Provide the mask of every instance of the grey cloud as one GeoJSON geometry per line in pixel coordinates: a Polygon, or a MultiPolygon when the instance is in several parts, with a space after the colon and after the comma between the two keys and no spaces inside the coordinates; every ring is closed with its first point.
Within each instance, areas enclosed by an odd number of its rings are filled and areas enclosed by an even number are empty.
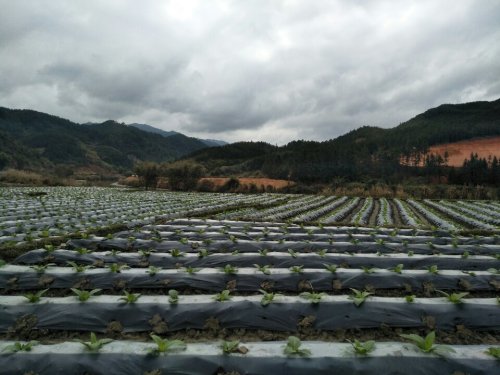
{"type": "Polygon", "coordinates": [[[300,138],[323,140],[337,136],[361,125],[394,126],[435,105],[476,100],[491,100],[500,97],[500,3],[494,0],[474,1],[329,1],[199,1],[195,0],[123,2],[82,1],[0,1],[0,56],[0,95],[4,106],[41,110],[81,122],[114,119],[121,121],[147,123],[169,130],[184,131],[189,134],[229,140],[258,139],[281,143],[300,138]]]}

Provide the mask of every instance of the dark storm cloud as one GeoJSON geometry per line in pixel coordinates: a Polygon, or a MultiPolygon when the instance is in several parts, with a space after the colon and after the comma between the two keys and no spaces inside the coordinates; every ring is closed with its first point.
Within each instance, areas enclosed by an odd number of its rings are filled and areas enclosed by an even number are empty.
{"type": "Polygon", "coordinates": [[[111,118],[121,121],[147,123],[164,129],[183,131],[192,135],[230,140],[261,139],[276,144],[299,138],[322,140],[335,137],[361,125],[394,126],[429,108],[441,104],[500,98],[500,2],[494,0],[474,1],[265,1],[202,1],[190,0],[168,1],[0,1],[0,89],[1,105],[18,108],[30,108],[66,117],[78,122],[99,121],[111,118]]]}

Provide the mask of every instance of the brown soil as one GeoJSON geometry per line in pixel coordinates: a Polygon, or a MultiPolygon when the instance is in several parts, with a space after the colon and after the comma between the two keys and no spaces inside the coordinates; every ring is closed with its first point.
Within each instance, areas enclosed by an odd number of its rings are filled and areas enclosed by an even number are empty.
{"type": "Polygon", "coordinates": [[[473,153],[477,153],[480,158],[487,158],[491,155],[492,156],[500,157],[500,137],[490,137],[486,138],[480,138],[432,146],[430,147],[429,152],[431,154],[440,155],[444,157],[445,152],[448,152],[448,166],[461,167],[465,159],[469,159],[472,152],[473,153]]]}

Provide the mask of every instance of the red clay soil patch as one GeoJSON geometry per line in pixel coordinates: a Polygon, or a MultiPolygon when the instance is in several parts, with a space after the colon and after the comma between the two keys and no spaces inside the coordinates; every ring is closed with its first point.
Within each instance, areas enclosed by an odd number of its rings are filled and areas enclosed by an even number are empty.
{"type": "Polygon", "coordinates": [[[429,153],[443,156],[446,151],[448,152],[448,166],[461,167],[465,159],[470,159],[471,153],[477,153],[480,158],[488,158],[491,154],[491,157],[495,156],[500,159],[500,137],[490,137],[486,138],[479,138],[432,146],[430,148],[429,153]]]}
{"type": "MultiPolygon", "coordinates": [[[[259,188],[262,186],[266,187],[271,186],[276,189],[280,189],[285,187],[294,185],[295,183],[291,181],[274,179],[264,178],[249,178],[243,177],[238,179],[241,185],[246,185],[248,186],[253,183],[259,188]]],[[[206,178],[202,178],[201,181],[210,181],[217,187],[224,185],[229,179],[228,177],[208,177],[206,178]]]]}

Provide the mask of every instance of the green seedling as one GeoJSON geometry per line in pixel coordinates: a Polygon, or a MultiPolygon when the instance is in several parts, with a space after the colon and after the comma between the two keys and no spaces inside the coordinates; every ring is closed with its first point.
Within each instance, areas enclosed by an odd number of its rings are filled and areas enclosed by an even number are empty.
{"type": "Polygon", "coordinates": [[[186,238],[182,238],[178,241],[182,244],[187,245],[189,242],[190,241],[186,238]]]}
{"type": "Polygon", "coordinates": [[[261,300],[261,304],[262,306],[266,306],[273,302],[276,296],[282,295],[278,293],[268,292],[264,291],[266,290],[259,289],[259,292],[263,294],[263,296],[261,300]]]}
{"type": "Polygon", "coordinates": [[[223,267],[222,271],[226,274],[236,274],[238,271],[239,270],[235,267],[229,264],[227,264],[223,267]]]}
{"type": "Polygon", "coordinates": [[[157,250],[151,249],[147,249],[149,250],[139,250],[138,253],[145,258],[149,258],[152,253],[156,251],[157,250]]]}
{"type": "Polygon", "coordinates": [[[178,249],[176,248],[170,250],[170,253],[172,257],[183,257],[185,254],[178,249]]]}
{"type": "Polygon", "coordinates": [[[107,338],[101,339],[97,339],[95,333],[91,332],[90,335],[90,341],[84,342],[86,341],[79,340],[77,341],[84,345],[87,350],[95,353],[99,351],[104,345],[109,343],[113,341],[112,339],[105,339],[107,338]]]}
{"type": "Polygon", "coordinates": [[[297,356],[306,357],[311,355],[311,351],[309,349],[305,348],[301,348],[302,343],[301,342],[299,338],[295,336],[289,336],[287,343],[284,349],[284,353],[288,356],[297,356]]]}
{"type": "Polygon", "coordinates": [[[84,272],[89,269],[93,267],[89,265],[80,264],[76,264],[78,263],[71,261],[67,261],[67,264],[71,266],[75,272],[79,273],[84,272]]]}
{"type": "Polygon", "coordinates": [[[121,251],[117,249],[112,249],[111,251],[111,255],[115,256],[119,254],[120,252],[121,254],[121,251]]]}
{"type": "Polygon", "coordinates": [[[202,249],[197,253],[198,257],[199,258],[203,258],[208,256],[209,254],[208,250],[206,249],[202,249]]]}
{"type": "Polygon", "coordinates": [[[403,264],[399,264],[394,267],[389,269],[389,270],[399,274],[401,274],[404,267],[404,265],[403,264]]]}
{"type": "Polygon", "coordinates": [[[221,345],[221,347],[223,354],[229,354],[236,353],[245,354],[249,351],[248,350],[245,346],[240,346],[240,342],[237,340],[233,341],[223,341],[221,345]]]}
{"type": "Polygon", "coordinates": [[[475,277],[477,276],[475,272],[471,271],[465,271],[465,270],[461,272],[470,276],[475,277]]]}
{"type": "Polygon", "coordinates": [[[410,250],[409,252],[408,250],[407,256],[410,257],[414,256],[414,252],[410,250]]]}
{"type": "Polygon", "coordinates": [[[326,256],[327,252],[327,249],[323,249],[316,252],[316,254],[322,258],[326,256]]]}
{"type": "Polygon", "coordinates": [[[108,266],[109,271],[113,273],[121,273],[121,271],[131,268],[129,266],[121,264],[113,263],[108,266]]]}
{"type": "Polygon", "coordinates": [[[173,289],[172,289],[168,291],[168,296],[169,296],[168,300],[170,304],[177,304],[179,299],[179,295],[177,290],[173,289]]]}
{"type": "Polygon", "coordinates": [[[223,290],[222,292],[215,294],[214,299],[215,300],[221,302],[227,301],[231,299],[230,292],[229,290],[223,290]]]}
{"type": "Polygon", "coordinates": [[[85,302],[92,296],[100,292],[102,290],[100,289],[94,289],[89,291],[85,290],[75,289],[77,288],[71,288],[71,290],[77,297],[80,302],[85,302]]]}
{"type": "Polygon", "coordinates": [[[492,356],[497,359],[500,359],[500,347],[490,347],[485,353],[491,356],[492,356]]]}
{"type": "Polygon", "coordinates": [[[355,354],[362,355],[367,355],[375,349],[375,341],[371,340],[365,341],[367,342],[362,342],[358,340],[354,340],[354,343],[349,340],[347,340],[351,345],[355,354]]]}
{"type": "Polygon", "coordinates": [[[48,244],[44,246],[44,250],[45,249],[47,253],[51,253],[55,250],[55,246],[50,244],[48,244]]]}
{"type": "Polygon", "coordinates": [[[332,273],[336,273],[338,268],[338,265],[334,264],[327,264],[323,263],[323,265],[325,268],[327,270],[332,273]]]}
{"type": "Polygon", "coordinates": [[[408,247],[409,241],[407,240],[403,240],[402,243],[403,247],[408,247]]]}
{"type": "Polygon", "coordinates": [[[468,251],[464,251],[461,255],[462,260],[463,259],[465,259],[469,258],[470,254],[468,251]]]}
{"type": "Polygon", "coordinates": [[[488,272],[494,274],[500,274],[500,268],[498,269],[492,268],[487,269],[488,272]]]}
{"type": "Polygon", "coordinates": [[[49,266],[56,265],[53,263],[47,263],[49,264],[41,265],[34,265],[29,267],[35,271],[35,272],[40,274],[45,273],[49,266]]]}
{"type": "Polygon", "coordinates": [[[463,303],[463,297],[467,296],[470,293],[466,292],[458,293],[453,293],[449,294],[445,292],[440,290],[437,290],[435,291],[442,295],[449,301],[455,304],[459,304],[463,303]]]}
{"type": "Polygon", "coordinates": [[[416,296],[414,295],[409,295],[405,296],[405,298],[406,302],[411,303],[413,303],[415,300],[416,296]]]}
{"type": "Polygon", "coordinates": [[[235,249],[237,250],[232,251],[231,254],[231,255],[235,256],[233,255],[238,255],[239,254],[239,250],[235,249]]]}
{"type": "Polygon", "coordinates": [[[326,296],[326,294],[325,293],[309,292],[301,292],[299,296],[310,301],[313,304],[317,304],[321,301],[322,297],[326,296]]]}
{"type": "Polygon", "coordinates": [[[270,275],[271,273],[271,269],[270,271],[271,266],[269,265],[262,265],[254,264],[254,267],[259,271],[266,275],[270,275]]]}
{"type": "Polygon", "coordinates": [[[19,352],[27,352],[31,351],[33,347],[39,344],[39,342],[34,340],[25,343],[17,342],[14,343],[14,344],[6,346],[2,351],[10,352],[14,353],[19,352]]]}
{"type": "Polygon", "coordinates": [[[354,238],[350,240],[350,243],[355,245],[359,243],[360,241],[359,239],[355,238],[354,238]]]}
{"type": "Polygon", "coordinates": [[[191,275],[196,273],[200,270],[199,268],[195,268],[191,266],[188,266],[184,268],[184,271],[189,274],[191,275]]]}
{"type": "Polygon", "coordinates": [[[353,300],[354,304],[358,307],[362,305],[364,303],[368,296],[372,295],[373,294],[366,291],[360,291],[356,289],[352,288],[350,288],[354,295],[347,297],[352,300],[353,300]]]}
{"type": "Polygon", "coordinates": [[[292,249],[288,249],[288,253],[294,258],[298,258],[296,257],[300,254],[292,249]]]}
{"type": "Polygon", "coordinates": [[[186,344],[181,340],[173,340],[163,339],[159,336],[152,334],[150,336],[156,344],[156,348],[152,348],[149,353],[153,355],[158,355],[169,352],[175,351],[186,350],[186,344]]]}
{"type": "Polygon", "coordinates": [[[153,266],[150,266],[146,272],[151,276],[152,276],[156,275],[160,270],[161,272],[161,268],[153,266]]]}
{"type": "Polygon", "coordinates": [[[382,246],[385,245],[385,240],[383,239],[377,239],[376,242],[377,244],[382,246]]]}
{"type": "Polygon", "coordinates": [[[430,249],[434,249],[436,248],[434,244],[435,243],[430,242],[432,241],[428,241],[426,242],[428,246],[430,249]]]}
{"type": "Polygon", "coordinates": [[[6,265],[6,262],[2,259],[0,259],[0,268],[6,265]]]}
{"type": "Polygon", "coordinates": [[[77,248],[75,251],[80,255],[88,254],[92,251],[84,247],[80,247],[82,248],[77,248]]]}
{"type": "Polygon", "coordinates": [[[141,295],[142,294],[136,293],[130,293],[126,291],[124,291],[124,296],[123,296],[119,299],[125,302],[125,303],[130,304],[137,302],[137,301],[141,295]]]}
{"type": "Polygon", "coordinates": [[[438,274],[439,270],[438,271],[438,266],[436,265],[432,265],[429,267],[427,267],[428,272],[432,274],[438,274]]]}
{"type": "Polygon", "coordinates": [[[361,268],[362,268],[364,273],[369,274],[374,273],[375,271],[375,269],[371,267],[362,266],[361,268]]]}
{"type": "Polygon", "coordinates": [[[269,251],[268,249],[264,249],[262,250],[258,250],[260,256],[267,256],[269,251]]]}
{"type": "Polygon", "coordinates": [[[229,238],[229,240],[233,242],[233,243],[237,243],[238,241],[237,239],[234,235],[230,235],[229,238]]]}
{"type": "Polygon", "coordinates": [[[289,269],[292,273],[299,274],[303,273],[304,272],[303,270],[304,266],[302,265],[296,265],[289,268],[289,269]]]}
{"type": "Polygon", "coordinates": [[[431,331],[425,338],[415,334],[400,334],[400,336],[411,341],[416,345],[418,349],[425,353],[433,353],[442,356],[450,352],[454,352],[453,349],[447,346],[434,344],[435,338],[435,331],[431,331]]]}
{"type": "Polygon", "coordinates": [[[35,303],[39,302],[41,298],[49,289],[45,289],[34,293],[27,293],[23,295],[30,303],[35,303]]]}

